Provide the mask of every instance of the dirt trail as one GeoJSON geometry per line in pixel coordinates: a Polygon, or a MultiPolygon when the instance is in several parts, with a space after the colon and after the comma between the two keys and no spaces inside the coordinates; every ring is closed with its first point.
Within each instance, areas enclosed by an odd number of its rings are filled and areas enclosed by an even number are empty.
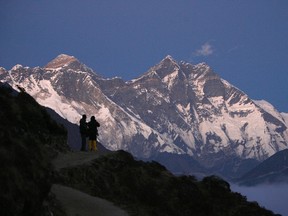
{"type": "Polygon", "coordinates": [[[51,191],[55,194],[57,198],[62,204],[68,216],[128,216],[128,214],[123,210],[117,207],[112,203],[106,200],[96,197],[91,196],[82,192],[69,187],[59,185],[55,184],[52,188],[51,191]]]}
{"type": "Polygon", "coordinates": [[[52,164],[56,167],[54,168],[58,171],[62,168],[75,166],[80,165],[86,163],[90,163],[93,159],[98,158],[101,154],[97,152],[85,152],[79,151],[77,152],[70,152],[63,154],[65,153],[59,153],[59,154],[52,162],[52,164]]]}
{"type": "MultiPolygon", "coordinates": [[[[96,197],[87,194],[73,188],[60,185],[54,184],[51,189],[52,194],[53,193],[63,206],[68,216],[128,216],[128,214],[123,210],[116,206],[112,203],[106,200],[96,197]]],[[[59,171],[62,168],[75,166],[87,163],[89,163],[94,159],[102,155],[101,153],[89,152],[82,152],[70,152],[63,154],[59,154],[57,158],[52,161],[53,165],[55,166],[55,170],[59,171]]]]}

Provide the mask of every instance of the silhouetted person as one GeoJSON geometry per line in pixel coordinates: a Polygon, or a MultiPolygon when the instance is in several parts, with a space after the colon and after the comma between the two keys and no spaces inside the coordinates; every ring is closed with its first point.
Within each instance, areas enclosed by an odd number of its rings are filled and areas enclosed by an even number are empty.
{"type": "Polygon", "coordinates": [[[80,126],[79,126],[81,137],[81,151],[86,151],[86,138],[88,135],[88,126],[86,122],[86,115],[84,115],[86,114],[82,115],[82,117],[80,121],[80,126]]]}
{"type": "Polygon", "coordinates": [[[96,142],[98,134],[98,129],[96,128],[100,127],[100,124],[96,121],[95,116],[92,116],[89,123],[88,124],[88,129],[89,133],[88,131],[89,139],[89,150],[92,151],[97,151],[97,147],[96,142]]]}

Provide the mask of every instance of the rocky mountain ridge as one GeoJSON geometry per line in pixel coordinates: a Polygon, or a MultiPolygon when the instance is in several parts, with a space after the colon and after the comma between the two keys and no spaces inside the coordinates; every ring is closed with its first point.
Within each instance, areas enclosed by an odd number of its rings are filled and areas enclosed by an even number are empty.
{"type": "Polygon", "coordinates": [[[282,115],[274,109],[252,100],[244,93],[220,77],[205,63],[194,65],[182,61],[178,62],[170,56],[165,57],[160,63],[152,67],[144,74],[138,78],[127,82],[119,78],[106,79],[97,74],[74,57],[62,54],[43,67],[30,68],[17,65],[7,72],[3,67],[0,71],[0,81],[9,83],[13,86],[21,86],[41,104],[54,110],[61,116],[74,123],[78,123],[81,115],[85,112],[88,116],[95,115],[101,125],[99,140],[110,150],[125,149],[137,157],[147,159],[152,158],[156,159],[165,153],[187,156],[191,157],[204,167],[215,171],[227,176],[240,175],[246,171],[244,167],[248,164],[257,164],[280,150],[287,148],[288,138],[287,124],[282,115]]]}

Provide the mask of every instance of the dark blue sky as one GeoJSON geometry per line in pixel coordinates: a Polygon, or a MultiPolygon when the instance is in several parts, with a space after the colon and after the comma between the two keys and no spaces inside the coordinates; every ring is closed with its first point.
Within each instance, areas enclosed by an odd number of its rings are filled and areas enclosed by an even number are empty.
{"type": "Polygon", "coordinates": [[[210,65],[216,73],[246,93],[253,99],[264,99],[271,103],[280,111],[288,112],[288,0],[156,0],[54,0],[0,0],[0,66],[9,69],[16,64],[33,67],[42,66],[61,53],[72,55],[105,77],[119,76],[126,80],[138,77],[169,54],[177,60],[184,60],[194,64],[204,62],[210,65]]]}

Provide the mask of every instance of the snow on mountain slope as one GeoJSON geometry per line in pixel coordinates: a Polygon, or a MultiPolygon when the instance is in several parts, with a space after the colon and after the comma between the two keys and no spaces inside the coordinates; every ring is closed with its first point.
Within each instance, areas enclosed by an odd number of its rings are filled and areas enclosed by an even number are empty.
{"type": "Polygon", "coordinates": [[[283,122],[283,116],[275,109],[273,105],[268,102],[264,100],[254,100],[255,103],[264,110],[268,113],[269,113],[279,120],[283,122]]]}
{"type": "Polygon", "coordinates": [[[287,126],[288,122],[288,113],[283,113],[282,111],[281,116],[282,116],[284,121],[286,124],[287,126]]]}

